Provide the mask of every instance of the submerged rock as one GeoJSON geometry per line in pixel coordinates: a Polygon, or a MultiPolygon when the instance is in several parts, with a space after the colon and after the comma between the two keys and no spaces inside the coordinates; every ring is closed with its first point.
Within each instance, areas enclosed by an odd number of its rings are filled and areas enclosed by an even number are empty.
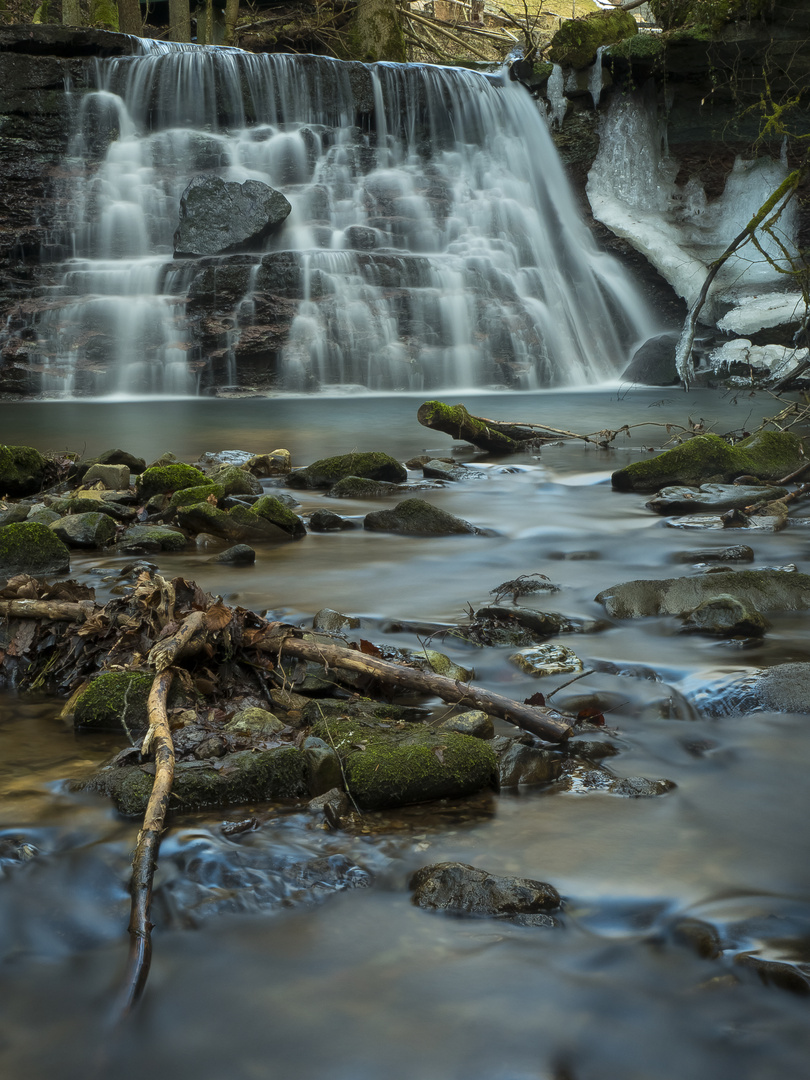
{"type": "Polygon", "coordinates": [[[677,514],[711,510],[720,512],[735,509],[743,510],[745,507],[784,498],[789,492],[785,487],[759,487],[744,485],[705,484],[697,488],[679,486],[663,488],[655,497],[647,502],[647,507],[661,514],[677,514]]]}
{"type": "Polygon", "coordinates": [[[527,673],[536,677],[580,671],[583,669],[583,663],[571,650],[564,646],[555,644],[543,644],[514,653],[509,657],[510,661],[527,673]]]}
{"type": "Polygon", "coordinates": [[[740,599],[726,594],[720,594],[704,601],[682,617],[682,630],[720,636],[762,637],[770,627],[770,623],[763,615],[740,599]]]}
{"type": "MultiPolygon", "coordinates": [[[[456,862],[444,862],[423,867],[414,874],[410,882],[414,903],[421,908],[467,915],[501,917],[542,914],[561,908],[562,900],[556,889],[549,884],[531,879],[497,876],[473,866],[456,862]]],[[[545,924],[554,926],[554,920],[549,918],[545,924]]]]}
{"type": "Polygon", "coordinates": [[[612,484],[617,490],[654,491],[675,484],[695,486],[710,482],[724,483],[744,475],[763,480],[774,480],[788,475],[804,463],[801,439],[789,432],[764,431],[747,438],[732,446],[719,436],[711,434],[695,436],[684,443],[647,460],[635,462],[612,474],[612,484]]]}
{"type": "Polygon", "coordinates": [[[366,809],[381,809],[471,794],[491,784],[496,772],[495,754],[484,741],[454,732],[435,732],[421,725],[337,717],[316,722],[312,733],[334,747],[341,761],[347,789],[359,807],[366,809]]]}
{"type": "Polygon", "coordinates": [[[256,554],[255,550],[248,545],[242,544],[238,544],[228,548],[214,556],[210,561],[217,564],[237,566],[246,566],[255,564],[256,554]]]}
{"type": "Polygon", "coordinates": [[[421,499],[413,498],[405,500],[392,509],[369,513],[364,520],[364,529],[371,531],[390,532],[406,535],[429,536],[444,536],[466,534],[481,535],[481,531],[471,524],[421,499]]]}
{"type": "Polygon", "coordinates": [[[731,562],[752,562],[754,558],[754,552],[752,548],[746,545],[738,545],[733,547],[701,549],[692,550],[674,553],[671,557],[673,561],[680,562],[700,563],[731,562]]]}
{"type": "Polygon", "coordinates": [[[34,522],[16,522],[0,528],[0,577],[10,577],[16,574],[23,573],[39,576],[61,573],[70,570],[70,553],[68,548],[51,530],[49,526],[34,522]]]}
{"type": "Polygon", "coordinates": [[[402,483],[407,479],[407,472],[401,464],[385,452],[360,452],[321,459],[302,469],[291,472],[287,478],[287,483],[294,488],[314,489],[329,488],[345,477],[354,476],[383,482],[402,483]]]}
{"type": "Polygon", "coordinates": [[[339,516],[331,511],[322,509],[314,512],[309,519],[309,527],[312,532],[333,532],[353,529],[355,526],[354,522],[339,516]]]}
{"type": "Polygon", "coordinates": [[[810,662],[793,662],[776,665],[768,669],[728,676],[700,686],[688,695],[690,702],[701,715],[724,716],[749,714],[756,712],[788,712],[800,714],[810,714],[810,662]]]}
{"type": "Polygon", "coordinates": [[[722,594],[735,598],[751,609],[761,612],[795,611],[810,608],[810,575],[769,570],[722,571],[701,576],[654,580],[635,580],[611,587],[599,593],[595,599],[604,605],[610,615],[617,618],[634,618],[658,615],[684,615],[692,611],[705,601],[710,600],[722,594]]]}
{"type": "Polygon", "coordinates": [[[562,772],[563,760],[559,753],[523,744],[519,739],[504,739],[504,748],[498,747],[499,787],[512,787],[522,785],[533,785],[547,783],[558,779],[562,772]]]}

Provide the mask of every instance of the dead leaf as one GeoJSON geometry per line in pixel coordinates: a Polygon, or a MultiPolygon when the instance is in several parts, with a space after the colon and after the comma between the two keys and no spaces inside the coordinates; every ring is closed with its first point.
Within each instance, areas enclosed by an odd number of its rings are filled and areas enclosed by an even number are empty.
{"type": "Polygon", "coordinates": [[[382,651],[372,643],[362,638],[359,643],[359,650],[364,654],[378,657],[382,657],[382,651]]]}
{"type": "Polygon", "coordinates": [[[205,614],[204,619],[204,623],[207,629],[214,631],[222,629],[230,623],[232,618],[232,610],[226,605],[221,602],[219,602],[209,607],[205,614]]]}
{"type": "Polygon", "coordinates": [[[524,704],[532,706],[545,707],[546,702],[543,693],[537,692],[530,697],[524,700],[524,704]]]}

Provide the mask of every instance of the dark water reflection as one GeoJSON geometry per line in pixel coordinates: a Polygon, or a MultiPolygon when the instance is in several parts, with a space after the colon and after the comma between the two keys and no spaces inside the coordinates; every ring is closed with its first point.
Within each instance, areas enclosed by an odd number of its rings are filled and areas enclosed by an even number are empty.
{"type": "MultiPolygon", "coordinates": [[[[702,679],[810,655],[805,618],[775,617],[772,633],[754,648],[679,635],[674,620],[652,619],[562,640],[599,673],[566,692],[599,689],[615,696],[618,755],[608,763],[619,776],[667,777],[678,786],[665,798],[641,800],[529,790],[391,817],[358,837],[324,832],[294,807],[268,806],[176,819],[164,841],[155,906],[155,958],[145,1005],[128,1030],[112,1032],[107,1022],[124,962],[128,867],[137,829],[98,800],[70,793],[64,784],[110,754],[115,740],[77,737],[57,718],[61,703],[0,697],[2,821],[0,825],[0,1061],[3,1077],[244,1078],[475,1080],[675,1080],[758,1080],[805,1076],[809,1049],[807,1000],[763,982],[733,961],[743,951],[801,966],[810,963],[810,881],[806,837],[810,727],[805,716],[760,714],[739,718],[694,718],[676,692],[702,679]],[[446,858],[549,881],[567,898],[563,928],[551,931],[429,915],[410,906],[406,882],[415,867],[446,858]],[[683,917],[714,925],[723,951],[714,961],[700,958],[675,932],[683,917]],[[251,813],[258,827],[229,837],[220,825],[251,813]]],[[[571,615],[602,616],[595,592],[620,580],[695,572],[671,561],[678,550],[740,542],[740,534],[682,533],[649,514],[641,497],[611,492],[608,472],[661,438],[647,433],[611,452],[568,445],[485,469],[485,478],[463,488],[431,491],[427,497],[501,536],[424,541],[352,532],[262,551],[254,569],[227,569],[207,564],[208,553],[159,557],[161,572],[195,577],[208,589],[245,605],[307,620],[323,605],[362,615],[367,636],[415,647],[415,636],[392,631],[390,619],[458,620],[502,581],[519,573],[544,572],[562,588],[539,605],[571,615]]],[[[3,441],[53,448],[84,446],[89,455],[116,444],[149,457],[170,448],[189,461],[205,449],[290,447],[298,465],[328,453],[384,447],[403,459],[428,448],[446,454],[450,441],[415,424],[415,398],[365,398],[325,401],[26,404],[2,407],[3,441]]],[[[684,423],[687,412],[717,421],[720,430],[752,425],[773,403],[670,395],[601,393],[470,399],[473,412],[538,420],[584,432],[654,417],[684,423]]],[[[476,668],[478,681],[521,699],[539,688],[498,650],[445,645],[452,658],[476,668]]],[[[758,565],[808,564],[808,533],[799,523],[781,534],[750,537],[758,565]]],[[[99,554],[74,558],[73,572],[106,591],[125,558],[99,554]]],[[[335,504],[319,495],[305,495],[304,509],[335,504]]],[[[338,512],[361,515],[368,507],[341,503],[338,512]]]]}

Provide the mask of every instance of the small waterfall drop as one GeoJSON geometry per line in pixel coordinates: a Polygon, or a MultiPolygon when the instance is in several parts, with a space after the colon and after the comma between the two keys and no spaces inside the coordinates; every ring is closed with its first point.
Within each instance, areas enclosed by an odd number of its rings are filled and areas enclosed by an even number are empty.
{"type": "Polygon", "coordinates": [[[610,380],[652,327],[643,303],[618,263],[598,250],[580,217],[545,122],[535,103],[519,85],[471,71],[416,65],[359,65],[313,57],[250,54],[228,49],[149,45],[141,55],[97,61],[96,89],[81,99],[71,153],[70,255],[48,310],[38,316],[35,328],[47,395],[189,394],[238,383],[274,390],[300,391],[351,386],[376,390],[577,385],[610,380]],[[180,197],[192,178],[212,174],[229,181],[259,180],[283,192],[293,208],[285,224],[255,252],[188,259],[172,257],[180,197]]]}

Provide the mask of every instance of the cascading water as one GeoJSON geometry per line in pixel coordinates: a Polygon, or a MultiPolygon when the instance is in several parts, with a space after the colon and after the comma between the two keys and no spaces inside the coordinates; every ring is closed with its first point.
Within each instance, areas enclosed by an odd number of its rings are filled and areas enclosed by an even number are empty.
{"type": "Polygon", "coordinates": [[[597,249],[581,220],[541,113],[521,86],[476,72],[434,67],[348,64],[317,57],[245,54],[237,50],[146,46],[143,55],[98,61],[96,86],[79,104],[71,163],[76,174],[70,202],[70,253],[52,305],[36,322],[37,350],[43,361],[43,390],[50,394],[186,394],[237,383],[285,391],[353,385],[377,390],[483,386],[524,387],[594,383],[614,377],[636,342],[652,332],[645,306],[617,262],[597,249]],[[172,257],[180,197],[193,177],[212,174],[231,181],[259,180],[283,192],[293,208],[283,227],[256,252],[190,259],[172,257]]]}

